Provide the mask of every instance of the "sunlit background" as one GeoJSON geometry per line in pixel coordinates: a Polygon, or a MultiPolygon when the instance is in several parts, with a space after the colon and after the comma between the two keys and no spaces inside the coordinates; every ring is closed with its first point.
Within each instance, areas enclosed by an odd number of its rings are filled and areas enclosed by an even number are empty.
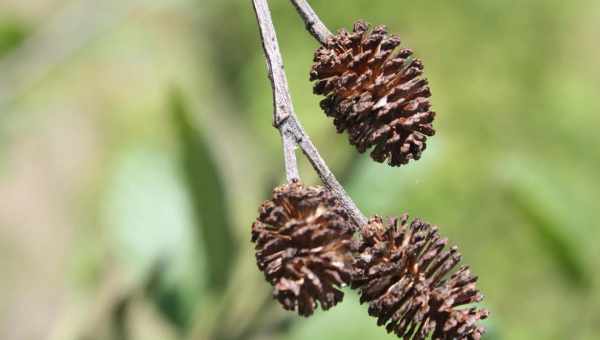
{"type": "MultiPolygon", "coordinates": [[[[255,265],[249,230],[259,205],[284,178],[279,136],[271,126],[271,94],[250,0],[103,0],[0,0],[0,339],[70,340],[275,339],[392,339],[368,314],[351,290],[340,306],[305,319],[284,311],[270,298],[270,288],[255,265]]],[[[343,0],[312,0],[313,7],[332,30],[350,26],[356,18],[387,25],[423,60],[433,93],[437,132],[420,161],[392,169],[357,153],[320,110],[307,77],[316,44],[287,0],[271,2],[297,114],[329,164],[365,214],[396,215],[406,212],[440,226],[441,232],[461,248],[465,261],[480,278],[479,287],[485,295],[484,306],[491,311],[486,339],[598,339],[600,335],[600,227],[594,217],[600,207],[600,2],[596,0],[463,1],[343,0]]],[[[315,185],[319,180],[303,158],[300,171],[304,181],[315,185]]]]}

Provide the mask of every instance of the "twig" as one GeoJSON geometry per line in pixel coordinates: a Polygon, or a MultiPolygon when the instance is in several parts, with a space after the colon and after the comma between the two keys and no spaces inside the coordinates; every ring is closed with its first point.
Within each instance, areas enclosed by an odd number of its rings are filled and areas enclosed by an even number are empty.
{"type": "Polygon", "coordinates": [[[298,144],[327,188],[333,192],[358,227],[366,224],[367,220],[333,175],[320,155],[318,151],[302,127],[294,112],[283,64],[270,11],[266,0],[253,0],[253,4],[261,34],[262,43],[266,58],[273,91],[273,99],[274,111],[273,124],[280,132],[282,136],[286,158],[286,171],[289,180],[291,171],[298,171],[295,162],[295,155],[289,158],[294,164],[288,164],[288,157],[294,152],[286,136],[293,136],[294,142],[298,144]]]}
{"type": "Polygon", "coordinates": [[[309,137],[304,131],[302,127],[295,117],[291,120],[291,124],[298,125],[293,129],[296,134],[296,139],[301,149],[306,156],[324,184],[328,187],[328,189],[336,195],[341,204],[353,219],[357,226],[362,226],[367,223],[367,219],[362,213],[330,170],[309,137]]]}
{"type": "Polygon", "coordinates": [[[291,132],[284,130],[280,130],[282,137],[282,141],[284,156],[285,168],[287,181],[289,182],[295,179],[299,179],[300,178],[297,165],[297,161],[295,151],[297,146],[296,141],[294,136],[291,132]]]}
{"type": "Polygon", "coordinates": [[[311,7],[306,0],[291,0],[297,11],[305,23],[307,29],[321,44],[325,44],[327,40],[332,34],[322,21],[321,21],[317,15],[311,7]]]}
{"type": "Polygon", "coordinates": [[[283,124],[293,114],[293,107],[281,55],[269,9],[266,1],[254,1],[254,6],[257,16],[260,28],[260,32],[268,68],[268,73],[273,91],[273,123],[274,127],[278,128],[282,138],[286,176],[289,182],[295,178],[299,178],[299,174],[295,152],[295,143],[292,139],[293,134],[288,131],[283,124]]]}

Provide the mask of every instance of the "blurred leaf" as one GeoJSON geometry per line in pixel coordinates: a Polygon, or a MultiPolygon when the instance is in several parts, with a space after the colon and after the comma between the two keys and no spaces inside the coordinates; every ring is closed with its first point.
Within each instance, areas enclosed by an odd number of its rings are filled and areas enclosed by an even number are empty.
{"type": "Polygon", "coordinates": [[[185,178],[198,224],[199,237],[205,250],[208,276],[206,284],[208,289],[214,293],[221,292],[226,286],[235,257],[236,253],[235,241],[229,219],[228,203],[225,194],[225,190],[220,171],[210,152],[204,136],[192,126],[191,117],[185,105],[183,97],[179,90],[172,90],[170,97],[170,110],[180,144],[180,155],[185,178]]]}
{"type": "Polygon", "coordinates": [[[159,259],[150,273],[145,288],[145,293],[154,303],[163,316],[181,332],[187,328],[191,311],[190,304],[185,301],[190,298],[185,296],[185,291],[174,285],[168,282],[168,263],[163,259],[159,259]]]}
{"type": "Polygon", "coordinates": [[[17,47],[24,41],[27,36],[29,32],[29,28],[23,23],[19,21],[12,19],[6,19],[0,18],[0,58],[5,55],[12,50],[17,47]]]}
{"type": "Polygon", "coordinates": [[[113,308],[111,315],[112,336],[114,340],[127,340],[130,338],[128,332],[127,321],[127,317],[130,304],[131,304],[132,296],[128,295],[121,298],[116,304],[113,308]]]}
{"type": "Polygon", "coordinates": [[[191,214],[185,194],[184,189],[178,181],[172,160],[162,152],[136,148],[125,152],[116,163],[115,172],[107,185],[106,198],[102,213],[102,223],[108,227],[115,254],[135,283],[144,282],[159,259],[166,259],[169,263],[168,270],[172,281],[177,281],[189,275],[190,268],[197,268],[199,263],[190,263],[194,258],[194,248],[191,240],[191,214]]]}
{"type": "Polygon", "coordinates": [[[358,298],[354,292],[347,289],[345,291],[344,303],[328,311],[318,311],[315,315],[308,319],[297,322],[292,325],[292,331],[285,339],[292,340],[309,339],[314,338],[318,334],[317,338],[333,340],[360,340],[365,339],[376,340],[395,339],[396,337],[387,333],[384,327],[378,327],[376,319],[369,316],[367,310],[367,306],[359,304],[358,298]]]}
{"type": "Polygon", "coordinates": [[[522,186],[515,186],[508,189],[509,201],[512,205],[532,228],[537,235],[541,246],[546,250],[546,254],[553,259],[555,264],[569,282],[580,288],[586,288],[590,286],[589,278],[586,273],[585,266],[580,259],[580,255],[576,247],[565,233],[562,223],[569,223],[560,219],[554,212],[543,205],[541,200],[536,196],[535,192],[528,190],[522,186]]]}
{"type": "Polygon", "coordinates": [[[198,254],[201,245],[193,241],[193,233],[192,212],[183,187],[178,178],[174,160],[162,152],[134,149],[124,153],[121,160],[116,161],[116,171],[109,183],[105,206],[103,210],[103,224],[107,225],[111,239],[109,243],[114,249],[114,253],[120,265],[124,267],[132,282],[139,287],[150,286],[149,293],[162,315],[181,331],[185,328],[186,318],[203,292],[197,288],[201,285],[202,261],[198,254]]]}

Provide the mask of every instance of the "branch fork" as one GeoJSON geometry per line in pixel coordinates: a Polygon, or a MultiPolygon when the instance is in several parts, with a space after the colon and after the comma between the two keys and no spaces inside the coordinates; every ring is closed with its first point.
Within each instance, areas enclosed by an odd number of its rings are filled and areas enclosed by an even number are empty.
{"type": "MultiPolygon", "coordinates": [[[[286,175],[287,180],[300,179],[295,151],[298,146],[310,162],[324,184],[336,197],[358,227],[365,225],[367,220],[328,167],[316,148],[303,128],[294,111],[286,75],[284,71],[284,66],[271,15],[267,0],[252,0],[258,23],[273,93],[273,126],[278,129],[282,138],[286,175]]],[[[332,34],[323,23],[305,0],[290,0],[304,21],[307,29],[322,45],[332,34]]]]}

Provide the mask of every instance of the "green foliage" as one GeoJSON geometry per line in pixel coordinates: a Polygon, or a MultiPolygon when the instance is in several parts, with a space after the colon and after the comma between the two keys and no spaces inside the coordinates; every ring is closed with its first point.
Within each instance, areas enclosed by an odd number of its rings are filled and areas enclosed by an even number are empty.
{"type": "MultiPolygon", "coordinates": [[[[243,340],[302,339],[391,339],[348,289],[345,303],[305,320],[283,311],[269,297],[269,287],[255,266],[249,231],[262,198],[284,178],[279,136],[271,125],[272,98],[250,1],[180,1],[150,5],[139,1],[129,18],[106,28],[52,68],[52,73],[27,85],[24,94],[2,119],[0,163],[0,224],[2,229],[0,301],[24,308],[0,310],[0,319],[12,320],[8,326],[0,323],[0,338],[103,339],[195,339],[243,340]],[[30,301],[35,301],[36,323],[31,323],[30,301]]],[[[600,229],[595,214],[600,197],[600,138],[596,130],[600,124],[598,27],[600,2],[589,0],[534,0],[514,5],[500,1],[432,2],[324,0],[311,2],[331,30],[349,26],[357,18],[388,25],[423,62],[431,85],[437,132],[420,161],[395,169],[371,161],[367,154],[358,155],[322,112],[307,77],[316,43],[305,31],[289,1],[270,1],[296,111],[318,149],[365,214],[397,215],[405,212],[438,225],[477,275],[490,314],[487,339],[596,339],[599,332],[600,267],[600,229]]],[[[1,10],[19,12],[19,19],[3,15],[0,20],[0,63],[20,50],[29,34],[52,19],[57,8],[10,0],[1,10]]],[[[302,179],[311,184],[319,181],[300,154],[302,179]]],[[[58,38],[50,34],[47,51],[52,53],[52,41],[79,38],[76,32],[58,38]]],[[[115,14],[122,7],[125,2],[113,2],[115,14]]],[[[93,12],[79,20],[94,20],[93,12]]]]}
{"type": "Polygon", "coordinates": [[[207,289],[214,292],[220,292],[226,287],[236,254],[236,250],[229,220],[230,214],[221,176],[221,172],[213,158],[205,137],[192,127],[191,119],[185,105],[182,94],[174,89],[170,97],[170,108],[180,145],[180,154],[184,175],[194,211],[198,220],[198,237],[202,240],[206,255],[207,289]]]}
{"type": "Polygon", "coordinates": [[[195,305],[186,300],[191,298],[191,296],[187,296],[181,287],[168,282],[168,272],[167,268],[168,264],[164,261],[159,260],[151,270],[144,289],[148,298],[155,303],[157,308],[169,323],[171,323],[182,333],[189,327],[190,315],[195,305]]]}
{"type": "Polygon", "coordinates": [[[0,58],[16,48],[23,42],[28,35],[29,29],[24,23],[18,20],[10,18],[6,18],[0,17],[0,58]]]}

